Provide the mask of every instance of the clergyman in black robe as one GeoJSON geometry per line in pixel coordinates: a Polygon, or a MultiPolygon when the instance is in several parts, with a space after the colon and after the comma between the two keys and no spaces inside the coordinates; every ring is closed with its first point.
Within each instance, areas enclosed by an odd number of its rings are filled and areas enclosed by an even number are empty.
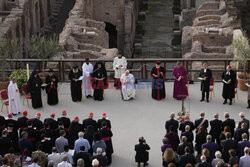
{"type": "Polygon", "coordinates": [[[34,109],[42,107],[41,90],[42,81],[40,77],[39,78],[38,73],[37,71],[33,71],[29,79],[27,85],[28,83],[28,92],[30,92],[32,101],[32,106],[34,109]]]}
{"type": "Polygon", "coordinates": [[[103,63],[99,61],[95,64],[91,80],[93,89],[94,89],[94,100],[96,100],[100,101],[104,100],[103,94],[104,92],[104,88],[105,90],[108,86],[107,81],[107,72],[103,63]]]}
{"type": "Polygon", "coordinates": [[[54,74],[52,69],[49,70],[49,74],[46,78],[46,85],[47,83],[46,89],[47,97],[47,101],[49,105],[56,105],[58,102],[58,93],[57,89],[58,85],[58,80],[56,76],[54,74]]]}
{"type": "Polygon", "coordinates": [[[212,77],[212,72],[209,68],[208,70],[208,65],[205,63],[204,63],[199,75],[199,79],[201,79],[201,85],[202,97],[200,101],[201,101],[201,102],[205,100],[205,93],[206,95],[206,99],[208,103],[209,101],[209,96],[210,84],[210,80],[212,77]]]}
{"type": "Polygon", "coordinates": [[[71,93],[72,101],[75,102],[79,101],[79,103],[82,99],[82,80],[79,80],[79,79],[82,75],[82,74],[81,70],[79,70],[77,65],[74,65],[72,70],[69,73],[69,79],[71,82],[71,93]]]}
{"type": "Polygon", "coordinates": [[[236,74],[232,69],[231,71],[231,67],[229,64],[226,69],[227,70],[223,72],[221,78],[222,76],[223,86],[223,90],[222,95],[224,99],[224,103],[222,104],[226,104],[227,103],[227,99],[231,100],[230,101],[229,105],[232,105],[232,99],[235,98],[235,86],[236,78],[236,74]]]}
{"type": "Polygon", "coordinates": [[[153,77],[152,82],[152,98],[156,100],[160,100],[164,99],[166,95],[165,90],[164,78],[163,77],[165,76],[165,72],[166,72],[164,68],[165,67],[161,67],[160,64],[162,62],[158,61],[156,62],[156,66],[152,68],[151,73],[152,79],[153,77]]]}

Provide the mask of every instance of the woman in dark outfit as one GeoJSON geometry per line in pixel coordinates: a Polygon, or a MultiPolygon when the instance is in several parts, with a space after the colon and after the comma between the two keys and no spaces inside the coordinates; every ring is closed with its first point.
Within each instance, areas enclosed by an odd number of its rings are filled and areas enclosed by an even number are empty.
{"type": "Polygon", "coordinates": [[[28,92],[30,92],[32,101],[32,106],[34,109],[42,107],[41,90],[42,81],[40,77],[38,76],[38,72],[35,70],[34,70],[31,75],[27,83],[28,87],[28,92]]]}
{"type": "Polygon", "coordinates": [[[58,85],[58,80],[56,76],[54,74],[52,69],[50,69],[49,71],[49,75],[46,77],[46,81],[47,87],[46,85],[46,90],[48,97],[47,101],[49,105],[56,105],[58,102],[58,93],[57,89],[58,85]]]}
{"type": "Polygon", "coordinates": [[[166,95],[165,93],[165,89],[164,78],[163,78],[165,75],[165,71],[164,67],[162,67],[160,66],[161,62],[159,61],[157,61],[156,64],[156,66],[152,68],[151,73],[152,79],[153,77],[152,82],[152,98],[156,100],[160,100],[164,99],[166,95]]]}
{"type": "Polygon", "coordinates": [[[107,72],[103,63],[99,61],[95,64],[92,76],[92,86],[94,90],[94,100],[96,100],[100,101],[104,100],[103,96],[104,90],[105,89],[108,87],[107,80],[107,72]]]}

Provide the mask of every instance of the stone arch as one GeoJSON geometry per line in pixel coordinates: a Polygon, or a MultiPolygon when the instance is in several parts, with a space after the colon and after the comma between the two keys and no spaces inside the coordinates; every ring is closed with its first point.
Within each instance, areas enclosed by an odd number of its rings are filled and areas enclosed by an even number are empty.
{"type": "Polygon", "coordinates": [[[109,36],[109,48],[117,48],[117,33],[116,26],[108,22],[105,22],[106,26],[105,27],[105,31],[108,32],[109,36]]]}

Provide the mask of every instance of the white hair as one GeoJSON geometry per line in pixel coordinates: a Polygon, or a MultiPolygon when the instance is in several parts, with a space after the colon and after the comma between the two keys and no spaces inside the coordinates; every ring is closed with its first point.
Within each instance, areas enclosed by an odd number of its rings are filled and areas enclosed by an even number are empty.
{"type": "Polygon", "coordinates": [[[95,158],[92,162],[92,166],[98,166],[99,165],[99,161],[96,159],[95,158]]]}
{"type": "Polygon", "coordinates": [[[245,116],[244,112],[240,112],[239,115],[241,117],[245,117],[245,116]]]}
{"type": "Polygon", "coordinates": [[[215,154],[216,159],[217,158],[221,158],[222,154],[220,151],[216,151],[215,154]]]}
{"type": "Polygon", "coordinates": [[[84,135],[84,133],[83,132],[79,132],[78,135],[78,137],[83,137],[84,135]]]}
{"type": "Polygon", "coordinates": [[[102,153],[102,148],[98,147],[96,151],[98,153],[102,153]]]}

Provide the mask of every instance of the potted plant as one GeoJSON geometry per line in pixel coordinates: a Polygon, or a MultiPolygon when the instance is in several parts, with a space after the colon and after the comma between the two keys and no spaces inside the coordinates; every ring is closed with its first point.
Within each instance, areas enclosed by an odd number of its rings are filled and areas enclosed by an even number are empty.
{"type": "Polygon", "coordinates": [[[58,53],[62,51],[62,49],[59,44],[57,35],[52,35],[48,37],[41,34],[37,34],[39,35],[33,35],[31,38],[29,48],[29,57],[35,58],[42,59],[42,73],[39,73],[39,75],[43,81],[45,81],[45,77],[49,74],[46,72],[45,73],[45,69],[46,63],[45,65],[46,60],[54,56],[58,53]]]}
{"type": "Polygon", "coordinates": [[[0,40],[0,58],[1,74],[2,74],[0,78],[0,90],[7,89],[9,82],[9,77],[6,76],[6,68],[7,66],[6,59],[11,58],[16,58],[16,57],[20,52],[20,44],[18,39],[10,39],[5,36],[0,40]]]}
{"type": "Polygon", "coordinates": [[[241,68],[243,68],[243,73],[238,73],[238,83],[240,90],[248,90],[248,88],[246,85],[247,81],[248,83],[248,79],[247,70],[248,60],[250,57],[250,49],[249,40],[247,37],[246,33],[244,31],[243,35],[239,35],[238,37],[234,38],[232,43],[232,47],[234,50],[235,59],[238,63],[241,68]]]}

